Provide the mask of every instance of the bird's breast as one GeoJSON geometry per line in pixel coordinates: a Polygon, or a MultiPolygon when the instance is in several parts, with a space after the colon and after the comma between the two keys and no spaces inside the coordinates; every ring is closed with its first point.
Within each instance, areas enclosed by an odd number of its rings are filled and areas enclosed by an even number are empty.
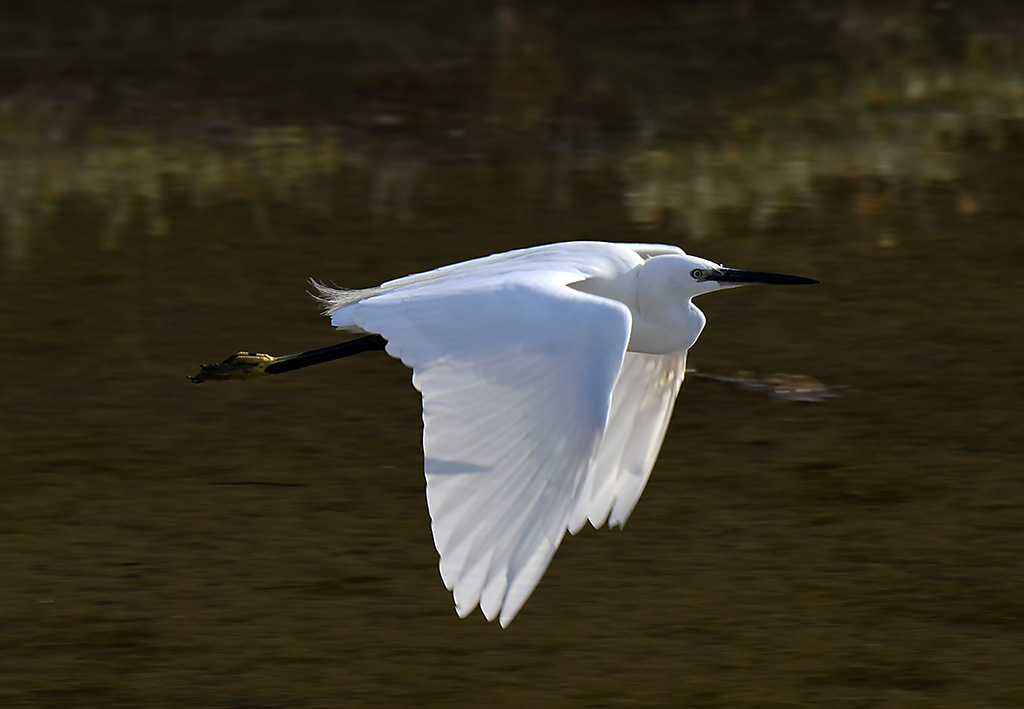
{"type": "Polygon", "coordinates": [[[650,311],[634,312],[628,351],[660,355],[686,352],[697,340],[704,327],[706,320],[703,312],[690,301],[670,308],[660,308],[650,311]]]}

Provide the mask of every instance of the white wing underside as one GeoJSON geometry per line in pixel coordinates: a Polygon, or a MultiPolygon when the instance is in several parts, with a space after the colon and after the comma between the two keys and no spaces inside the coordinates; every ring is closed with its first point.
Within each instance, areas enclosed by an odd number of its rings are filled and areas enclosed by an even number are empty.
{"type": "Polygon", "coordinates": [[[443,580],[454,595],[457,613],[464,618],[478,605],[489,621],[497,616],[504,627],[512,620],[539,582],[566,531],[577,532],[585,523],[623,525],[642,493],[661,444],[684,371],[685,355],[650,355],[626,352],[631,322],[630,310],[620,303],[574,290],[565,285],[579,278],[578,271],[550,269],[433,280],[428,286],[379,290],[366,299],[345,304],[331,316],[334,324],[380,334],[388,341],[387,352],[413,369],[413,383],[423,396],[423,440],[428,507],[443,580]]]}
{"type": "Polygon", "coordinates": [[[623,527],[645,487],[664,439],[685,370],[685,354],[655,355],[627,352],[612,397],[608,423],[596,456],[577,494],[568,528],[575,535],[589,520],[596,529],[607,521],[609,526],[623,527]]]}

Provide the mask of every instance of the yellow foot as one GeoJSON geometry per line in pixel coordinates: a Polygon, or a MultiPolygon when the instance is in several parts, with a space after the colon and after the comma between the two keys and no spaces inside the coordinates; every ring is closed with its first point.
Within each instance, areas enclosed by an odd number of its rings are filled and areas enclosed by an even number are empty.
{"type": "Polygon", "coordinates": [[[260,353],[239,352],[218,363],[213,363],[200,365],[200,372],[193,376],[187,377],[196,384],[209,380],[247,379],[267,374],[266,367],[278,358],[271,355],[260,353]]]}

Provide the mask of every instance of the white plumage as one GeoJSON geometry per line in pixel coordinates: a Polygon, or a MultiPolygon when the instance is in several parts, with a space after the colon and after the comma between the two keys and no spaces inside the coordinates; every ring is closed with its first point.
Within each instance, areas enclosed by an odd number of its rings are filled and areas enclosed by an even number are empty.
{"type": "Polygon", "coordinates": [[[745,282],[812,282],[739,279],[735,274],[774,275],[730,270],[666,245],[571,242],[502,253],[390,281],[371,289],[347,290],[317,286],[333,325],[351,332],[378,333],[387,340],[386,352],[413,369],[413,385],[422,393],[427,499],[442,577],[463,617],[479,606],[488,620],[498,617],[503,627],[512,621],[538,583],[566,531],[577,533],[585,524],[623,526],[640,497],[660,449],[685,369],[685,353],[705,325],[702,313],[689,301],[694,295],[745,282]]]}

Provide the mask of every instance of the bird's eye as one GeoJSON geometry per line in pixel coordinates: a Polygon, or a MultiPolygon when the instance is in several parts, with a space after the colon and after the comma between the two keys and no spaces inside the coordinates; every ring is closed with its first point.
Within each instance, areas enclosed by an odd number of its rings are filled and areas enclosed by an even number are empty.
{"type": "Polygon", "coordinates": [[[693,269],[690,273],[691,277],[698,281],[702,279],[704,274],[701,269],[693,269]]]}

